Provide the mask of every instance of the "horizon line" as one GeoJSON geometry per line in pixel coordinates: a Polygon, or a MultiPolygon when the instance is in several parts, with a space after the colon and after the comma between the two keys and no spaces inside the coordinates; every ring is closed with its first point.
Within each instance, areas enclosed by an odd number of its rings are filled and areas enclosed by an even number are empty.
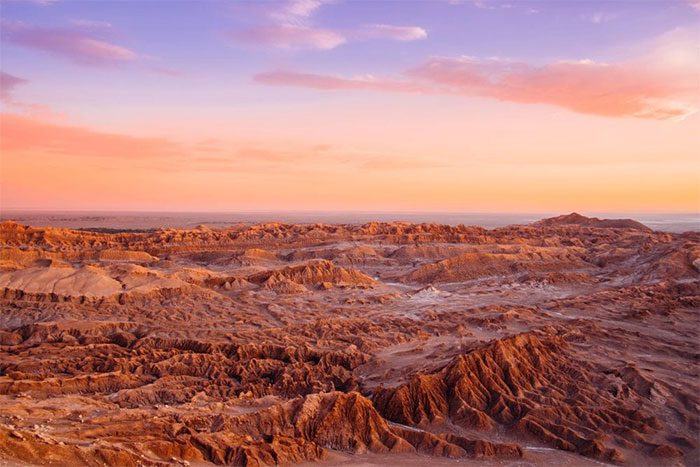
{"type": "Polygon", "coordinates": [[[468,210],[392,210],[322,209],[249,209],[227,210],[190,210],[148,209],[144,210],[134,209],[52,209],[30,208],[0,208],[0,216],[10,213],[89,213],[116,214],[251,214],[359,214],[367,215],[376,214],[412,214],[481,215],[558,215],[578,213],[599,214],[635,214],[646,215],[663,214],[686,215],[700,215],[700,211],[670,210],[637,211],[631,210],[594,210],[576,209],[572,210],[514,211],[506,211],[496,210],[486,211],[476,210],[472,211],[468,210]]]}

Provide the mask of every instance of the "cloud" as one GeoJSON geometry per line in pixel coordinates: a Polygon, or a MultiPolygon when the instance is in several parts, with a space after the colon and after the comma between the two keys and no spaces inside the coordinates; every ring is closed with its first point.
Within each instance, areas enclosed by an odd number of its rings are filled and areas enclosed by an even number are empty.
{"type": "Polygon", "coordinates": [[[178,78],[183,77],[187,75],[185,72],[177,69],[166,67],[155,66],[150,68],[150,72],[163,76],[178,78]]]}
{"type": "Polygon", "coordinates": [[[361,28],[358,33],[358,37],[370,39],[388,39],[400,41],[410,41],[423,39],[427,38],[427,33],[425,29],[417,26],[398,26],[383,24],[374,24],[370,25],[367,25],[361,28]]]}
{"type": "Polygon", "coordinates": [[[239,172],[272,174],[306,173],[317,170],[322,171],[332,167],[353,167],[358,159],[339,153],[332,146],[325,144],[307,144],[289,143],[282,145],[271,144],[267,142],[205,140],[188,147],[185,156],[169,158],[166,168],[158,159],[153,159],[141,167],[161,171],[166,170],[170,172],[239,172]]]}
{"type": "Polygon", "coordinates": [[[169,169],[173,171],[243,172],[272,173],[281,173],[288,174],[292,172],[308,173],[310,171],[344,170],[383,171],[435,169],[451,166],[446,160],[425,159],[358,153],[348,153],[325,144],[295,146],[282,149],[272,147],[264,143],[239,145],[231,143],[231,149],[218,151],[221,155],[210,155],[198,156],[189,161],[182,160],[169,163],[169,169]]]}
{"type": "Polygon", "coordinates": [[[584,16],[584,20],[585,19],[595,24],[599,24],[606,23],[613,20],[617,17],[617,13],[607,12],[596,12],[589,15],[584,16]]]}
{"type": "Polygon", "coordinates": [[[59,2],[59,0],[29,0],[29,3],[32,3],[36,5],[45,6],[49,6],[59,2]]]}
{"type": "Polygon", "coordinates": [[[474,0],[472,3],[475,8],[486,10],[496,10],[509,9],[513,8],[513,4],[507,3],[491,0],[474,0]]]}
{"type": "Polygon", "coordinates": [[[50,120],[66,118],[64,114],[53,110],[48,105],[22,102],[16,100],[12,94],[16,87],[22,85],[29,83],[29,80],[22,78],[0,71],[0,102],[10,107],[15,110],[31,116],[50,120]]]}
{"type": "Polygon", "coordinates": [[[334,48],[346,42],[345,37],[339,33],[335,31],[327,29],[321,29],[304,26],[288,25],[273,25],[260,27],[239,31],[233,31],[227,36],[235,42],[269,47],[293,49],[320,49],[324,50],[334,48]]]}
{"type": "Polygon", "coordinates": [[[3,112],[0,116],[0,149],[4,152],[22,153],[32,151],[42,151],[53,154],[94,158],[145,159],[174,156],[183,152],[179,145],[164,139],[135,137],[126,135],[102,132],[82,127],[57,124],[40,120],[36,118],[3,112]]]}
{"type": "Polygon", "coordinates": [[[2,22],[1,38],[8,43],[41,51],[66,58],[80,64],[98,66],[122,64],[137,59],[138,55],[130,49],[98,39],[82,31],[65,28],[52,28],[33,26],[17,22],[2,22]]]}
{"type": "Polygon", "coordinates": [[[71,19],[70,23],[75,26],[85,28],[108,29],[112,28],[112,24],[110,22],[97,20],[79,19],[71,19]]]}
{"type": "Polygon", "coordinates": [[[412,93],[430,92],[430,89],[420,84],[406,81],[377,80],[369,78],[345,78],[326,75],[293,72],[291,71],[272,71],[257,74],[253,77],[253,81],[260,84],[284,86],[294,86],[311,88],[321,90],[359,90],[378,91],[401,92],[414,92],[412,93]]]}
{"type": "MultiPolygon", "coordinates": [[[[497,0],[473,0],[469,3],[475,8],[482,10],[496,11],[503,10],[519,10],[529,15],[539,13],[538,9],[532,7],[533,2],[523,1],[510,3],[497,0]]],[[[454,5],[460,5],[466,2],[466,0],[448,0],[448,3],[454,5]]]]}
{"type": "Polygon", "coordinates": [[[238,31],[232,31],[227,35],[233,42],[264,47],[272,47],[282,49],[308,49],[329,50],[351,41],[378,39],[385,39],[399,41],[412,41],[425,38],[429,35],[423,28],[416,26],[394,26],[386,24],[373,24],[364,26],[358,29],[344,32],[328,29],[288,24],[263,26],[238,31]]]}
{"type": "Polygon", "coordinates": [[[682,118],[698,110],[700,90],[696,79],[700,70],[698,46],[692,39],[692,34],[678,31],[658,39],[650,54],[637,59],[619,63],[600,63],[587,60],[554,62],[540,66],[510,60],[480,59],[469,57],[436,57],[406,72],[402,79],[350,78],[289,71],[276,71],[258,74],[253,77],[254,82],[270,85],[298,86],[324,90],[356,90],[473,96],[526,104],[547,104],[564,108],[580,113],[612,117],[633,117],[664,120],[682,118]]]}
{"type": "Polygon", "coordinates": [[[225,171],[273,172],[308,171],[308,168],[299,167],[300,161],[314,160],[320,165],[337,162],[332,159],[332,148],[327,145],[293,145],[282,148],[272,146],[267,142],[258,143],[211,140],[188,144],[168,139],[136,136],[101,131],[81,126],[61,124],[32,116],[12,113],[0,113],[0,153],[16,160],[24,160],[28,157],[60,157],[61,162],[76,158],[79,164],[91,163],[106,166],[121,166],[125,164],[158,172],[225,171]]]}
{"type": "Polygon", "coordinates": [[[262,3],[261,6],[267,19],[266,24],[257,25],[246,29],[231,31],[226,35],[233,43],[284,49],[312,49],[325,50],[332,49],[346,42],[346,37],[338,31],[313,26],[310,22],[312,15],[324,4],[329,2],[325,0],[290,0],[280,3],[276,2],[262,3]]]}
{"type": "Polygon", "coordinates": [[[291,0],[283,2],[282,7],[277,7],[277,5],[268,12],[268,16],[276,22],[287,23],[297,23],[306,21],[309,18],[323,5],[330,2],[327,0],[291,0]]]}
{"type": "Polygon", "coordinates": [[[439,89],[458,94],[480,96],[506,101],[532,104],[541,103],[563,107],[576,112],[614,117],[631,116],[660,119],[685,116],[691,109],[686,105],[673,101],[674,96],[692,91],[680,80],[630,64],[607,64],[588,61],[563,61],[537,67],[522,63],[508,62],[479,61],[468,58],[436,58],[412,70],[410,74],[430,83],[439,89]]]}
{"type": "Polygon", "coordinates": [[[343,31],[301,25],[283,24],[256,27],[238,31],[232,31],[227,35],[233,42],[259,46],[286,49],[314,49],[325,50],[332,49],[351,41],[381,39],[401,41],[412,41],[427,38],[427,32],[423,28],[416,26],[396,26],[384,24],[376,24],[363,26],[355,30],[343,31]]]}
{"type": "Polygon", "coordinates": [[[28,82],[28,80],[0,71],[0,101],[7,102],[13,102],[12,93],[15,88],[20,85],[24,84],[28,82]]]}
{"type": "Polygon", "coordinates": [[[0,150],[8,164],[26,166],[37,164],[43,167],[60,162],[60,167],[78,167],[74,174],[95,168],[133,171],[142,170],[158,176],[168,173],[190,174],[195,173],[244,173],[287,176],[294,174],[307,176],[311,173],[346,172],[353,170],[382,172],[387,171],[428,169],[445,167],[446,161],[426,160],[389,154],[366,153],[322,143],[300,142],[243,141],[210,139],[187,143],[161,138],[154,138],[107,132],[81,126],[50,122],[31,116],[0,112],[0,150]]]}
{"type": "Polygon", "coordinates": [[[229,31],[227,36],[232,42],[242,44],[283,49],[306,49],[329,50],[351,41],[378,39],[384,39],[400,41],[410,41],[427,38],[427,32],[423,28],[416,26],[400,26],[384,24],[371,24],[342,30],[322,27],[313,24],[312,18],[316,12],[322,5],[332,3],[327,0],[292,0],[281,3],[271,2],[261,4],[266,19],[263,23],[245,29],[229,31]]]}

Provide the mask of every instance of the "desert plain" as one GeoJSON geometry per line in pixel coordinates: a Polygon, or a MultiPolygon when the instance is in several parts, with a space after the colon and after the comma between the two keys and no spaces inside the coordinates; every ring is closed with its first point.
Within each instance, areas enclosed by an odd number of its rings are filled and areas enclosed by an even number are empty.
{"type": "Polygon", "coordinates": [[[604,220],[571,214],[522,225],[497,228],[402,223],[330,224],[239,224],[221,228],[153,229],[140,232],[33,227],[9,221],[0,224],[0,465],[272,465],[276,464],[363,465],[699,465],[700,345],[700,232],[657,232],[633,220],[604,220]]]}

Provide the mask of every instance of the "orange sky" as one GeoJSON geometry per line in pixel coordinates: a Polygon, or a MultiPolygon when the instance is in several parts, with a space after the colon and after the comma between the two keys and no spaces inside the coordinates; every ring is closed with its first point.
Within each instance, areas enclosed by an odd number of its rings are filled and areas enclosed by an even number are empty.
{"type": "MultiPolygon", "coordinates": [[[[211,57],[178,71],[154,71],[155,56],[97,39],[98,32],[34,26],[26,19],[3,23],[2,53],[8,55],[0,74],[0,209],[225,211],[242,210],[294,210],[568,212],[699,212],[700,200],[700,57],[697,32],[681,26],[607,47],[608,60],[555,56],[509,58],[420,52],[419,42],[439,50],[456,48],[447,40],[429,42],[440,33],[434,27],[372,25],[330,36],[320,35],[311,27],[316,10],[332,7],[315,1],[307,16],[294,18],[306,26],[277,25],[279,15],[262,29],[232,36],[261,46],[245,65],[251,70],[235,74],[211,57]],[[379,72],[370,74],[322,70],[339,60],[333,54],[371,46],[370,40],[392,41],[413,54],[392,68],[367,60],[379,72]],[[35,48],[36,60],[25,60],[24,50],[35,48]],[[256,64],[261,56],[274,65],[256,64]]],[[[27,7],[16,15],[36,14],[40,6],[27,7]]],[[[41,9],[51,19],[59,18],[57,10],[41,9]]],[[[591,56],[601,46],[591,39],[591,56]]],[[[184,67],[185,56],[173,56],[184,67]]]]}
{"type": "MultiPolygon", "coordinates": [[[[332,122],[325,126],[319,115],[310,115],[276,133],[280,142],[266,142],[266,129],[240,128],[249,137],[242,141],[210,139],[193,143],[184,131],[180,138],[131,136],[48,122],[29,117],[7,114],[2,117],[2,206],[49,209],[76,209],[179,210],[292,209],[493,211],[696,211],[699,199],[697,141],[698,116],[669,124],[643,120],[603,120],[544,108],[522,110],[515,106],[500,120],[471,118],[452,125],[430,124],[430,106],[417,113],[390,108],[374,112],[373,118],[343,132],[332,122]],[[318,141],[306,141],[304,127],[317,124],[318,141]]],[[[456,120],[463,108],[448,109],[456,120]]]]}

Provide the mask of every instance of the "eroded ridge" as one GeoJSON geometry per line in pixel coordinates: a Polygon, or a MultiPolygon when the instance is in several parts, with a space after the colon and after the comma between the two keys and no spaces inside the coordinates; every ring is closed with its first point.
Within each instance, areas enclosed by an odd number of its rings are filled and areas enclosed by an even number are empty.
{"type": "Polygon", "coordinates": [[[492,430],[499,424],[519,434],[528,434],[557,448],[576,452],[603,460],[619,461],[623,459],[622,453],[608,444],[637,448],[652,445],[644,439],[644,433],[655,433],[660,427],[659,420],[639,408],[639,402],[614,396],[609,389],[614,383],[603,374],[597,374],[587,363],[573,359],[567,352],[565,342],[561,337],[526,333],[498,340],[487,346],[458,357],[438,373],[416,376],[408,383],[396,388],[379,390],[373,399],[379,411],[391,421],[414,426],[440,425],[449,422],[467,429],[492,430]]]}

